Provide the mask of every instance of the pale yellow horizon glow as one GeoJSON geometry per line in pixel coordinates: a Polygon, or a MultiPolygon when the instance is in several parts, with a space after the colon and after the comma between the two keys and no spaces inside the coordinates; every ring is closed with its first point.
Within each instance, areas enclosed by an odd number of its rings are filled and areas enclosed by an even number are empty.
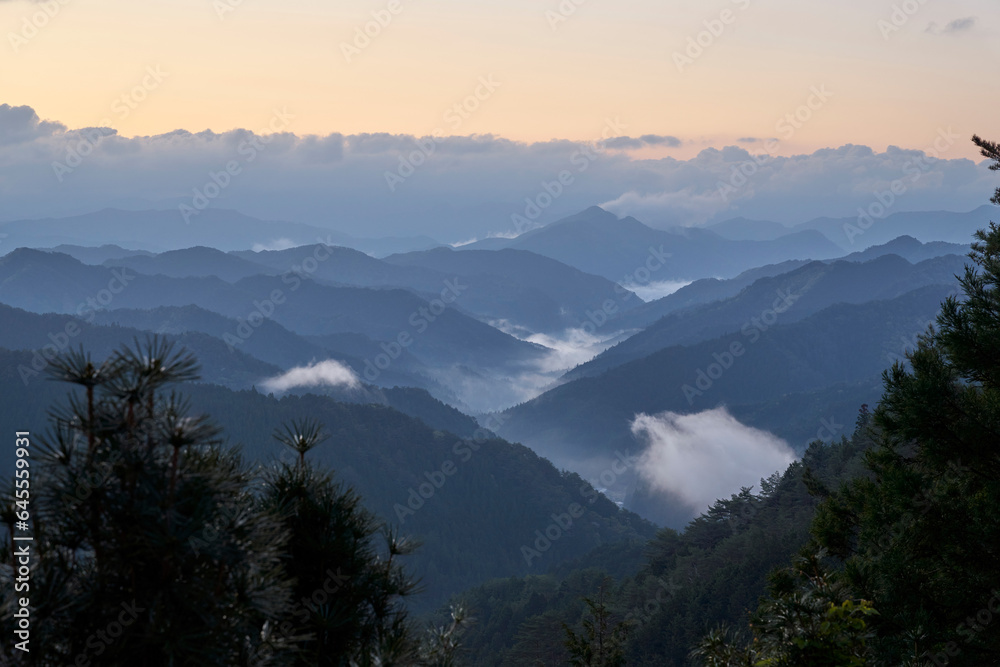
{"type": "MultiPolygon", "coordinates": [[[[705,148],[737,144],[742,137],[779,138],[778,154],[788,155],[852,143],[883,150],[890,145],[921,149],[931,145],[939,129],[950,128],[957,134],[1000,137],[990,65],[997,62],[1000,8],[990,0],[925,3],[885,40],[876,22],[890,19],[893,3],[849,0],[834,5],[798,0],[738,0],[659,2],[645,0],[561,0],[577,9],[552,29],[548,12],[559,13],[560,1],[398,0],[398,13],[348,64],[341,48],[378,11],[389,15],[390,0],[278,3],[273,0],[50,1],[0,0],[0,103],[32,106],[42,118],[77,128],[109,123],[126,136],[157,134],[177,130],[261,129],[277,107],[296,115],[288,130],[297,134],[386,132],[396,134],[492,134],[523,142],[597,139],[608,118],[619,118],[629,136],[653,134],[679,137],[682,146],[647,151],[645,155],[688,158],[705,148]],[[725,10],[732,22],[680,73],[673,57],[725,10]],[[814,86],[832,93],[790,137],[780,134],[778,122],[807,102],[814,86]],[[501,85],[456,127],[447,110],[476,92],[481,77],[492,78],[501,85]],[[124,115],[121,97],[142,84],[149,67],[168,74],[124,115]],[[22,26],[47,8],[59,8],[29,39],[22,26]],[[970,29],[943,31],[950,22],[975,17],[970,29]],[[217,7],[233,9],[219,18],[217,7]]],[[[961,142],[948,157],[976,157],[968,142],[961,142]]]]}

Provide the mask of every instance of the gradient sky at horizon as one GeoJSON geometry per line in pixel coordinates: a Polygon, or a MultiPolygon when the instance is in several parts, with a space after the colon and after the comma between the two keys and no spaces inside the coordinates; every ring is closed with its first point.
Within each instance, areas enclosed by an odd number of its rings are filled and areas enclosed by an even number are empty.
{"type": "MultiPolygon", "coordinates": [[[[400,12],[348,63],[341,49],[389,0],[339,2],[250,0],[50,1],[0,0],[0,102],[33,107],[40,116],[76,128],[96,125],[106,118],[125,136],[157,134],[181,128],[193,131],[262,128],[277,106],[294,112],[296,134],[383,132],[424,136],[441,127],[449,134],[492,134],[520,141],[596,140],[607,118],[620,118],[631,137],[648,134],[677,136],[681,145],[649,147],[640,156],[690,158],[707,146],[754,145],[741,139],[779,137],[777,121],[807,101],[812,87],[824,87],[833,94],[776,152],[788,155],[854,143],[882,150],[890,144],[920,150],[933,142],[939,128],[952,127],[961,135],[1000,133],[993,111],[996,95],[988,82],[1000,51],[996,37],[1000,8],[995,1],[844,0],[836,5],[803,0],[733,0],[658,2],[650,0],[504,0],[399,0],[400,12]],[[696,59],[679,72],[673,57],[726,9],[733,19],[696,59]],[[445,121],[446,111],[475,91],[480,78],[492,76],[501,86],[455,129],[445,121]],[[148,67],[158,67],[169,76],[124,118],[111,105],[142,82],[148,67]],[[22,41],[24,25],[47,7],[59,9],[37,33],[22,41]],[[885,37],[878,21],[891,21],[895,6],[908,5],[916,10],[885,37]],[[561,6],[576,9],[552,28],[561,6]]],[[[955,157],[977,157],[971,144],[956,148],[955,157]]]]}

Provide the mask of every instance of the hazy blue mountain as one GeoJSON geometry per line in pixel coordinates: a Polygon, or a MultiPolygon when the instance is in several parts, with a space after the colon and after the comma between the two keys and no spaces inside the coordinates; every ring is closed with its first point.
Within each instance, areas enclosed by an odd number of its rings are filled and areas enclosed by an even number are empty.
{"type": "Polygon", "coordinates": [[[344,235],[344,239],[341,243],[346,246],[359,250],[375,257],[385,257],[392,254],[426,250],[443,245],[431,237],[422,235],[405,237],[361,238],[344,235]]]}
{"type": "MultiPolygon", "coordinates": [[[[238,321],[193,305],[185,306],[167,306],[149,309],[120,309],[96,312],[94,319],[96,324],[114,324],[157,333],[176,334],[192,331],[203,332],[225,341],[232,347],[285,370],[323,360],[331,357],[351,367],[360,377],[364,377],[366,369],[365,359],[373,359],[384,352],[380,343],[362,334],[337,334],[320,337],[304,337],[289,331],[273,320],[266,320],[247,338],[233,337],[239,326],[238,321]]],[[[384,387],[400,386],[421,388],[428,391],[434,396],[451,404],[461,403],[460,399],[450,391],[433,380],[429,368],[405,349],[390,367],[381,370],[374,380],[377,385],[384,387]]]]}
{"type": "Polygon", "coordinates": [[[134,250],[123,248],[115,244],[106,244],[99,247],[92,247],[76,245],[63,244],[52,248],[38,248],[69,255],[86,264],[99,265],[109,260],[140,256],[147,256],[153,254],[144,250],[134,250]]]}
{"type": "MultiPolygon", "coordinates": [[[[221,340],[228,334],[233,335],[239,321],[193,305],[183,306],[165,306],[147,309],[119,309],[97,312],[94,317],[95,324],[124,326],[164,334],[178,334],[189,331],[197,331],[209,334],[221,340]]],[[[255,334],[232,346],[263,361],[285,369],[328,357],[330,351],[289,331],[276,322],[269,319],[256,328],[255,334]]]]}
{"type": "Polygon", "coordinates": [[[289,221],[264,221],[233,210],[208,207],[187,221],[177,207],[164,210],[132,210],[110,209],[71,217],[13,221],[0,224],[0,233],[7,234],[2,251],[19,247],[49,247],[65,244],[85,246],[115,244],[157,252],[200,246],[206,246],[224,250],[244,250],[259,245],[263,247],[290,247],[320,242],[353,247],[379,255],[425,249],[441,245],[427,236],[403,237],[380,239],[358,239],[331,229],[289,221]]]}
{"type": "MultiPolygon", "coordinates": [[[[797,231],[810,230],[820,231],[829,239],[848,252],[859,251],[871,246],[886,243],[901,236],[911,236],[923,242],[941,241],[960,244],[967,247],[972,241],[975,231],[984,228],[995,210],[993,206],[985,205],[968,212],[929,211],[884,213],[882,218],[872,217],[868,212],[863,218],[861,213],[845,218],[819,218],[796,225],[793,229],[797,231]]],[[[874,205],[878,203],[873,195],[872,202],[875,214],[880,211],[874,205]]]]}
{"type": "Polygon", "coordinates": [[[302,271],[304,267],[313,268],[310,275],[314,278],[334,283],[370,287],[408,287],[418,291],[434,286],[440,291],[441,275],[435,271],[411,270],[377,259],[357,250],[348,247],[311,244],[282,250],[246,251],[236,251],[231,255],[270,269],[280,274],[297,270],[302,271]]]}
{"type": "MultiPolygon", "coordinates": [[[[269,363],[252,354],[266,350],[268,345],[280,348],[273,351],[271,357],[295,357],[296,365],[333,358],[352,366],[358,361],[310,343],[288,332],[273,322],[267,322],[248,342],[247,349],[235,350],[220,339],[233,323],[222,316],[192,306],[181,308],[161,308],[148,311],[101,311],[93,324],[64,314],[38,314],[0,304],[0,349],[42,351],[39,359],[16,370],[24,386],[46,381],[41,371],[45,353],[44,346],[54,344],[60,349],[84,347],[99,359],[118,347],[150,333],[155,333],[186,347],[198,357],[202,364],[202,381],[238,389],[248,389],[290,367],[287,363],[269,363]]],[[[474,419],[435,398],[424,389],[416,387],[382,387],[366,384],[354,389],[335,388],[311,389],[314,393],[323,393],[341,401],[388,405],[423,421],[431,427],[469,437],[479,427],[474,419]]]]}
{"type": "Polygon", "coordinates": [[[156,255],[124,257],[106,260],[103,265],[109,267],[126,267],[136,272],[148,275],[162,275],[179,278],[215,276],[231,283],[250,276],[262,274],[274,275],[283,272],[213,248],[199,246],[179,250],[167,251],[156,255]]]}
{"type": "Polygon", "coordinates": [[[409,291],[398,289],[373,289],[324,285],[295,274],[249,277],[232,284],[215,277],[173,278],[160,275],[147,276],[121,269],[84,265],[67,255],[20,249],[0,259],[0,301],[35,312],[89,313],[91,309],[141,308],[194,305],[233,318],[240,318],[250,323],[231,333],[243,339],[253,335],[252,323],[269,317],[297,334],[319,336],[336,333],[359,333],[386,345],[385,354],[399,357],[405,349],[426,363],[447,366],[460,363],[475,368],[516,369],[517,365],[541,358],[546,349],[516,339],[439,302],[436,307],[409,291]]]}
{"type": "Polygon", "coordinates": [[[531,332],[556,332],[581,324],[588,310],[599,309],[606,299],[618,299],[626,310],[630,293],[605,278],[586,274],[549,258],[522,251],[481,252],[470,255],[442,247],[427,251],[395,255],[379,260],[349,248],[305,246],[281,251],[239,252],[235,255],[281,272],[313,267],[312,277],[332,283],[370,287],[404,287],[432,300],[456,281],[462,288],[455,302],[457,306],[484,321],[505,324],[531,332]],[[323,260],[317,261],[317,252],[323,260]]]}
{"type": "Polygon", "coordinates": [[[732,297],[759,279],[783,274],[810,263],[809,260],[790,260],[783,262],[750,269],[731,279],[705,278],[697,280],[664,297],[642,304],[628,312],[624,312],[615,319],[614,325],[624,329],[642,329],[670,313],[694,306],[732,297]]]}
{"type": "MultiPolygon", "coordinates": [[[[633,294],[616,283],[603,277],[586,273],[555,260],[532,252],[512,249],[459,251],[451,248],[438,248],[430,251],[389,256],[384,261],[402,266],[431,269],[448,274],[465,276],[478,283],[486,279],[504,286],[516,286],[521,299],[530,294],[544,295],[538,301],[548,300],[551,304],[549,311],[548,326],[534,329],[540,331],[580,326],[581,322],[586,321],[588,312],[599,310],[609,300],[615,303],[617,311],[626,312],[638,306],[641,301],[633,294]]],[[[461,301],[462,305],[472,311],[485,313],[493,302],[490,296],[470,289],[467,301],[461,301]]],[[[494,308],[497,317],[503,317],[502,311],[494,308]]],[[[515,317],[503,318],[518,322],[515,317]]]]}
{"type": "MultiPolygon", "coordinates": [[[[732,297],[760,278],[779,275],[808,264],[808,260],[790,260],[785,262],[750,269],[731,279],[706,278],[695,281],[662,298],[646,303],[617,317],[615,325],[624,329],[640,329],[671,313],[690,307],[732,297]]],[[[922,243],[907,235],[886,243],[833,260],[823,260],[828,263],[836,261],[865,262],[886,255],[897,255],[912,263],[947,255],[965,255],[969,249],[967,245],[938,242],[922,243]]]]}
{"type": "MultiPolygon", "coordinates": [[[[92,324],[68,314],[42,314],[30,312],[0,303],[0,347],[12,350],[31,350],[31,362],[13,370],[18,378],[16,386],[29,388],[38,385],[50,384],[43,373],[48,364],[46,354],[51,355],[53,348],[64,351],[82,346],[100,360],[116,349],[146,335],[142,329],[125,326],[104,326],[92,324]]],[[[201,374],[204,381],[238,389],[248,388],[263,379],[276,375],[282,369],[237,350],[232,350],[220,339],[199,331],[185,331],[164,334],[166,338],[183,345],[198,356],[202,366],[201,374]]]]}
{"type": "Polygon", "coordinates": [[[956,274],[962,274],[965,258],[955,255],[939,257],[913,264],[895,255],[884,255],[868,262],[813,262],[787,273],[759,279],[731,298],[672,312],[636,334],[568,373],[567,378],[598,375],[603,371],[674,345],[689,345],[733,331],[763,331],[776,323],[785,324],[798,321],[836,303],[862,303],[893,298],[925,285],[957,284],[956,274]]]}
{"type": "Polygon", "coordinates": [[[195,246],[208,246],[224,250],[243,249],[259,244],[267,245],[282,241],[299,245],[317,242],[332,235],[332,243],[343,239],[342,235],[314,226],[291,222],[263,221],[232,210],[207,208],[188,224],[178,209],[140,211],[109,209],[83,215],[53,219],[15,221],[0,224],[0,231],[7,233],[10,246],[45,247],[61,244],[71,244],[92,246],[109,243],[155,251],[173,250],[195,246]]]}
{"type": "MultiPolygon", "coordinates": [[[[605,467],[617,448],[623,451],[639,447],[628,428],[636,413],[682,412],[691,413],[726,405],[751,426],[771,431],[799,448],[814,437],[833,405],[825,391],[842,384],[849,401],[867,401],[883,369],[897,361],[934,319],[942,301],[953,289],[950,285],[930,285],[885,301],[833,305],[795,323],[779,322],[765,331],[754,329],[743,333],[737,328],[724,335],[685,346],[676,345],[616,367],[596,376],[572,380],[504,413],[507,419],[498,431],[503,437],[523,442],[561,466],[593,474],[605,467]],[[729,352],[739,343],[742,352],[734,356],[729,352]]],[[[851,419],[859,404],[834,417],[851,419]]]]}
{"type": "Polygon", "coordinates": [[[919,262],[924,260],[947,255],[957,255],[966,256],[969,251],[969,243],[951,243],[940,241],[935,241],[923,243],[912,237],[904,235],[883,244],[869,247],[862,251],[852,253],[841,258],[846,261],[859,262],[867,261],[882,256],[892,254],[902,257],[913,263],[919,262]]]}
{"type": "Polygon", "coordinates": [[[787,226],[777,222],[765,220],[755,220],[739,217],[708,225],[705,227],[725,238],[738,241],[743,240],[753,240],[758,241],[773,240],[784,236],[794,231],[787,226]]]}
{"type": "MultiPolygon", "coordinates": [[[[654,229],[631,217],[621,219],[597,206],[525,234],[507,242],[506,247],[530,251],[553,258],[586,272],[596,274],[627,285],[637,278],[644,281],[686,280],[710,277],[733,277],[748,269],[791,259],[827,259],[842,254],[837,246],[813,230],[789,234],[773,241],[731,241],[707,229],[691,228],[674,228],[668,231],[654,229]]],[[[477,242],[460,248],[465,251],[479,249],[477,242]]]]}

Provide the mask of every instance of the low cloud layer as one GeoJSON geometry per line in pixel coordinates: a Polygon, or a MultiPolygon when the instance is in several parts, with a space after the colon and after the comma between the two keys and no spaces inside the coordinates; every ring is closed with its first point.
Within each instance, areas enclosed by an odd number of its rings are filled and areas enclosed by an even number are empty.
{"type": "Polygon", "coordinates": [[[633,435],[648,445],[639,463],[640,475],[657,490],[671,493],[690,506],[694,512],[704,511],[719,498],[727,498],[744,486],[753,486],[776,471],[783,471],[796,457],[786,442],[768,432],[744,425],[731,416],[724,407],[685,416],[670,411],[655,415],[638,414],[630,425],[633,435]]]}
{"type": "Polygon", "coordinates": [[[327,360],[306,366],[293,368],[287,372],[264,381],[261,385],[268,391],[283,392],[296,388],[323,386],[354,388],[360,386],[359,379],[350,368],[335,360],[327,360]]]}
{"type": "Polygon", "coordinates": [[[62,133],[66,132],[66,127],[59,123],[42,121],[34,110],[27,106],[20,106],[14,107],[7,104],[0,104],[0,146],[10,145],[48,137],[57,133],[62,133]]]}
{"type": "Polygon", "coordinates": [[[653,226],[697,225],[739,216],[794,224],[822,216],[851,216],[919,164],[920,176],[897,200],[896,210],[973,210],[993,188],[992,176],[984,166],[967,159],[952,159],[969,137],[947,128],[927,128],[927,145],[876,152],[865,146],[850,145],[799,155],[756,160],[743,147],[707,148],[691,159],[638,159],[632,151],[667,150],[684,140],[666,135],[616,136],[600,145],[558,140],[526,144],[490,135],[421,138],[383,133],[317,136],[295,134],[295,115],[278,110],[267,143],[260,133],[244,129],[223,132],[179,130],[155,136],[122,137],[112,129],[69,129],[59,122],[40,119],[31,107],[0,105],[0,221],[87,213],[110,207],[134,209],[176,209],[183,204],[235,209],[262,219],[303,221],[362,237],[425,234],[445,243],[512,234],[514,214],[544,224],[600,203],[619,215],[632,215],[653,226]],[[720,185],[735,180],[739,186],[721,197],[720,185]],[[940,156],[928,159],[925,149],[940,156]]]}

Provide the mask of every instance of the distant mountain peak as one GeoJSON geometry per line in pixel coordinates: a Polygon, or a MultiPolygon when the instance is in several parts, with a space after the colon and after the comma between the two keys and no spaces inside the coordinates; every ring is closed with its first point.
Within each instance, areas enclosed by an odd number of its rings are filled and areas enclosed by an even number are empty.
{"type": "Polygon", "coordinates": [[[580,212],[563,218],[547,225],[547,227],[553,227],[559,225],[579,223],[583,222],[611,224],[620,222],[620,218],[616,215],[596,205],[587,208],[580,212]]]}

